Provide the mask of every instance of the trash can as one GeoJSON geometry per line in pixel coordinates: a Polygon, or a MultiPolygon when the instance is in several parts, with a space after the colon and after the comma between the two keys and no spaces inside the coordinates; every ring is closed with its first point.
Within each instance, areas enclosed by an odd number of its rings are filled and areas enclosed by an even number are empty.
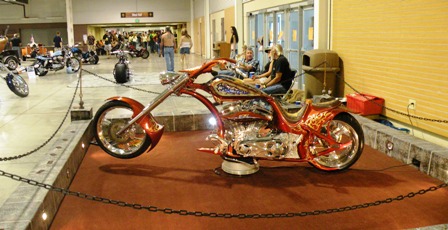
{"type": "Polygon", "coordinates": [[[331,91],[330,95],[334,97],[338,97],[342,93],[337,84],[336,73],[340,71],[339,64],[339,57],[337,53],[333,51],[329,50],[321,49],[316,49],[314,50],[306,51],[303,56],[302,68],[305,73],[305,98],[312,98],[315,96],[324,94],[323,91],[324,89],[326,94],[329,91],[331,91]]]}

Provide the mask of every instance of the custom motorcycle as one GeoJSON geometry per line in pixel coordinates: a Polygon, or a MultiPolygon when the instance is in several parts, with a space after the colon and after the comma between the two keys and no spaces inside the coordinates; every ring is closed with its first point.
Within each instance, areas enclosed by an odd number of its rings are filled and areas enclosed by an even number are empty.
{"type": "Polygon", "coordinates": [[[64,47],[64,48],[46,56],[37,56],[35,61],[33,65],[36,75],[41,76],[45,76],[50,70],[55,71],[61,70],[65,67],[70,68],[72,72],[77,72],[80,68],[80,61],[72,56],[71,48],[64,47]]]}
{"type": "Polygon", "coordinates": [[[75,46],[71,48],[71,51],[74,57],[78,59],[83,63],[96,64],[99,62],[99,58],[95,51],[92,51],[82,52],[82,50],[76,46],[75,46]]]}
{"type": "Polygon", "coordinates": [[[118,50],[116,51],[111,52],[117,56],[118,60],[114,67],[113,74],[115,79],[117,83],[125,83],[129,81],[130,76],[129,61],[127,60],[127,56],[129,53],[129,51],[118,50]]]}
{"type": "Polygon", "coordinates": [[[242,175],[252,174],[259,170],[259,160],[307,162],[318,169],[325,171],[339,171],[347,169],[357,161],[362,153],[364,145],[364,137],[362,129],[357,120],[342,107],[340,100],[331,100],[317,104],[313,104],[312,100],[307,100],[299,110],[292,112],[283,107],[281,101],[257,88],[246,84],[238,78],[218,75],[204,83],[195,83],[195,79],[202,74],[212,72],[215,65],[223,61],[233,62],[229,59],[213,59],[195,68],[183,70],[178,73],[161,73],[160,78],[162,85],[169,85],[162,93],[145,106],[133,99],[124,97],[112,97],[97,111],[94,120],[95,137],[100,147],[107,153],[114,157],[125,159],[133,158],[153,149],[159,141],[163,133],[164,127],[150,114],[154,109],[172,94],[179,95],[183,94],[192,96],[204,104],[215,118],[216,124],[216,131],[208,136],[206,140],[212,140],[215,146],[210,148],[200,148],[199,151],[218,155],[223,158],[222,169],[229,174],[242,175]],[[220,110],[204,95],[204,91],[210,94],[216,102],[223,105],[220,110]]]}
{"type": "Polygon", "coordinates": [[[5,77],[4,76],[0,74],[0,77],[4,80],[5,80],[10,90],[18,96],[22,97],[26,97],[29,93],[29,89],[27,84],[25,80],[20,76],[18,71],[11,71],[2,63],[0,63],[0,70],[5,71],[7,72],[5,77]]]}
{"type": "Polygon", "coordinates": [[[138,49],[133,45],[129,44],[128,43],[127,48],[129,51],[129,55],[132,57],[142,57],[143,59],[147,59],[149,56],[149,52],[146,48],[140,47],[142,48],[138,49]]]}

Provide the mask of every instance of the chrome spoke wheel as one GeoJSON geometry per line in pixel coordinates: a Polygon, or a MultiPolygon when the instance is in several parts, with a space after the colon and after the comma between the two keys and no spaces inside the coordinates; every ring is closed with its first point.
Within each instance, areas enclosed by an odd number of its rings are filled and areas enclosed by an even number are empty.
{"type": "Polygon", "coordinates": [[[137,156],[144,152],[148,148],[151,143],[149,136],[145,132],[143,128],[139,124],[135,123],[128,128],[123,133],[119,134],[117,133],[124,127],[125,127],[132,118],[133,112],[127,105],[126,103],[117,101],[112,101],[107,103],[102,107],[99,110],[95,118],[95,123],[96,131],[95,133],[98,143],[106,152],[115,157],[122,158],[132,158],[137,156]]]}
{"type": "Polygon", "coordinates": [[[363,146],[363,136],[361,128],[355,119],[349,115],[338,117],[328,122],[325,126],[322,127],[320,134],[324,137],[314,136],[310,148],[311,153],[315,156],[313,163],[317,167],[326,170],[342,170],[347,168],[354,164],[358,159],[362,152],[363,146]]]}

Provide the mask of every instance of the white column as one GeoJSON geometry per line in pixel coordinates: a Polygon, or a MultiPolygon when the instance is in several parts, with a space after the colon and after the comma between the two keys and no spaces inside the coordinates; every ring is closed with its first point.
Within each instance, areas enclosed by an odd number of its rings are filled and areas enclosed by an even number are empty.
{"type": "MultiPolygon", "coordinates": [[[[189,34],[193,36],[195,35],[194,24],[194,16],[195,18],[194,11],[194,0],[190,0],[190,23],[189,34]]],[[[197,50],[196,52],[196,47],[200,47],[196,45],[201,45],[199,44],[193,44],[192,53],[193,51],[196,55],[198,52],[197,50]]],[[[193,37],[192,39],[194,39],[193,37]]]]}
{"type": "Polygon", "coordinates": [[[237,29],[239,37],[238,47],[237,48],[239,53],[242,52],[242,47],[244,43],[247,43],[247,41],[244,41],[246,28],[244,25],[243,7],[242,0],[235,0],[235,26],[237,29]]]}
{"type": "Polygon", "coordinates": [[[328,20],[329,8],[329,4],[328,0],[318,0],[314,2],[314,16],[315,14],[314,20],[314,24],[315,26],[314,31],[315,45],[315,49],[329,49],[328,44],[329,24],[328,20]]]}
{"type": "Polygon", "coordinates": [[[67,41],[69,46],[73,46],[74,44],[74,38],[73,19],[73,15],[72,4],[72,0],[65,0],[66,4],[67,28],[67,41]]]}
{"type": "Polygon", "coordinates": [[[205,0],[204,14],[204,18],[205,38],[205,58],[209,59],[211,56],[212,45],[211,41],[210,18],[210,0],[205,0]]]}

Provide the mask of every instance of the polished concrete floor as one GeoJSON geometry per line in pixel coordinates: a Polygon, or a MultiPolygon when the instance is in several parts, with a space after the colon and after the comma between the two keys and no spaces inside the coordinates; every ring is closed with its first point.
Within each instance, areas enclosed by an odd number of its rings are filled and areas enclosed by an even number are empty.
{"type": "MultiPolygon", "coordinates": [[[[71,122],[70,115],[64,120],[67,113],[70,109],[79,107],[80,99],[79,89],[74,95],[78,78],[78,73],[69,73],[64,69],[57,72],[50,72],[44,77],[31,77],[26,73],[20,74],[28,82],[30,92],[28,97],[21,98],[12,93],[4,82],[0,89],[0,159],[18,156],[25,154],[26,156],[14,160],[0,161],[0,170],[25,177],[48,151],[52,144],[71,122]],[[57,130],[62,122],[64,122],[59,131],[48,143],[44,145],[57,130]],[[72,107],[70,104],[75,94],[75,98],[72,107]]],[[[165,60],[152,53],[149,59],[134,58],[130,59],[130,66],[134,76],[127,85],[143,90],[138,90],[114,84],[96,76],[83,72],[82,100],[86,109],[92,108],[94,113],[104,102],[106,98],[119,95],[131,97],[145,104],[165,88],[158,81],[158,73],[166,69],[165,60]]],[[[158,113],[180,113],[192,110],[207,109],[199,102],[190,98],[171,97],[153,112],[158,113]]],[[[113,57],[100,56],[100,62],[96,65],[84,65],[83,69],[113,81],[112,71],[117,59],[113,57]]],[[[4,177],[0,177],[0,207],[20,183],[4,177]]],[[[196,66],[206,61],[198,55],[188,55],[185,63],[181,63],[179,54],[175,55],[175,70],[196,66]]],[[[21,66],[30,66],[33,60],[24,61],[21,66]]]]}

